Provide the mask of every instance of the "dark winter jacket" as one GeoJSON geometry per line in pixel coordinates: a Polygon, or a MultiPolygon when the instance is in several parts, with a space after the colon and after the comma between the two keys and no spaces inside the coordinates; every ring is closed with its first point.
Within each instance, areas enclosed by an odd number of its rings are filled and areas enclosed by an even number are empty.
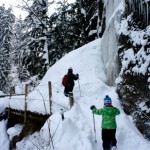
{"type": "Polygon", "coordinates": [[[104,106],[103,108],[99,109],[95,108],[92,110],[94,114],[101,115],[102,115],[102,122],[101,127],[104,129],[115,129],[117,128],[116,119],[115,120],[116,115],[119,115],[120,113],[119,109],[115,108],[117,107],[109,106],[110,107],[104,106]]]}
{"type": "Polygon", "coordinates": [[[68,74],[68,86],[69,86],[73,87],[74,85],[74,80],[77,80],[79,78],[78,75],[76,75],[72,73],[68,73],[67,76],[68,74]]]}

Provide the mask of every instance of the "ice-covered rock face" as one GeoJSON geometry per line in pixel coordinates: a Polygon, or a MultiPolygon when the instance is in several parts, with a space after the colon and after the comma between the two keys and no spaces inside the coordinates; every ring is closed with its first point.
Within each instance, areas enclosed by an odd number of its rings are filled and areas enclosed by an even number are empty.
{"type": "MultiPolygon", "coordinates": [[[[105,70],[107,81],[106,83],[111,86],[114,85],[116,77],[118,77],[118,75],[120,71],[120,67],[118,61],[118,45],[119,41],[118,40],[120,35],[116,32],[118,32],[117,29],[120,23],[123,22],[122,18],[122,16],[129,15],[134,12],[137,7],[137,9],[138,13],[136,14],[140,20],[140,13],[144,15],[142,19],[143,19],[145,25],[148,25],[149,23],[149,16],[148,14],[149,6],[147,1],[144,2],[144,1],[137,0],[137,1],[136,5],[133,1],[133,0],[128,1],[122,0],[104,0],[105,14],[106,22],[106,28],[104,33],[102,37],[102,47],[101,45],[103,52],[103,61],[105,68],[105,70]]],[[[121,31],[124,30],[123,32],[124,32],[124,35],[128,35],[130,31],[124,29],[126,28],[124,27],[119,30],[121,31]]],[[[147,39],[142,39],[144,40],[140,40],[142,46],[143,44],[143,46],[147,43],[147,39]]],[[[126,22],[124,22],[124,26],[128,25],[126,23],[126,22]]]]}
{"type": "Polygon", "coordinates": [[[149,130],[150,130],[149,119],[148,120],[149,116],[150,107],[149,103],[150,95],[150,85],[149,87],[150,80],[149,78],[150,72],[149,68],[150,64],[150,55],[149,51],[150,43],[149,33],[150,26],[147,26],[147,22],[149,22],[149,20],[145,19],[145,16],[147,16],[147,13],[143,13],[142,11],[145,6],[148,4],[142,3],[139,10],[139,3],[134,4],[132,0],[130,0],[127,7],[125,11],[126,16],[120,23],[115,20],[116,29],[118,37],[118,45],[119,43],[118,52],[118,56],[120,60],[121,64],[120,73],[119,72],[119,77],[116,81],[117,85],[117,91],[121,100],[122,100],[122,105],[126,113],[132,116],[135,123],[138,128],[141,132],[146,138],[150,139],[150,135],[149,130]],[[134,11],[137,6],[137,10],[136,12],[134,11]],[[142,14],[142,19],[141,17],[142,14]]]}
{"type": "MultiPolygon", "coordinates": [[[[141,110],[138,105],[150,98],[149,90],[150,88],[150,78],[149,76],[150,72],[149,66],[150,62],[149,51],[148,49],[150,45],[149,36],[149,19],[148,12],[149,6],[147,0],[136,0],[137,4],[132,0],[127,1],[123,0],[104,0],[106,22],[106,28],[104,33],[102,37],[101,44],[102,53],[104,68],[106,76],[106,84],[111,86],[115,84],[115,80],[116,80],[119,97],[122,99],[122,104],[126,113],[131,115],[134,119],[135,123],[138,128],[146,137],[150,139],[150,135],[149,132],[150,126],[147,122],[149,121],[143,114],[137,113],[137,109],[141,110]],[[135,9],[137,10],[135,13],[135,9]]],[[[144,103],[144,105],[147,109],[149,107],[149,103],[144,103]]],[[[147,116],[150,113],[144,112],[147,116]]]]}
{"type": "Polygon", "coordinates": [[[110,20],[115,17],[115,16],[117,13],[117,11],[122,9],[123,10],[125,9],[121,6],[124,6],[122,4],[125,2],[122,0],[115,0],[109,1],[111,0],[105,0],[104,3],[104,4],[106,8],[106,16],[105,14],[106,18],[106,27],[108,27],[110,23],[110,20]]]}
{"type": "Polygon", "coordinates": [[[105,0],[104,3],[106,10],[106,29],[103,35],[102,40],[102,44],[103,58],[103,62],[105,67],[105,71],[107,80],[107,84],[110,85],[114,85],[115,81],[115,79],[118,75],[119,71],[118,72],[117,59],[117,54],[118,48],[117,46],[118,42],[116,32],[116,22],[120,22],[122,15],[124,11],[124,1],[122,0],[115,0],[111,1],[109,0],[105,0]]]}

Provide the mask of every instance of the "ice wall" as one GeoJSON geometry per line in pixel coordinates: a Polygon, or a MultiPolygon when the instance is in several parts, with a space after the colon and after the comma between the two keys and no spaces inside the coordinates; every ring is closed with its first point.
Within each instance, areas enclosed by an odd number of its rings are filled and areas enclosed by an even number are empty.
{"type": "Polygon", "coordinates": [[[115,82],[115,78],[118,76],[117,57],[117,50],[118,50],[117,46],[118,40],[117,42],[117,37],[116,33],[115,24],[116,22],[120,22],[121,18],[122,15],[125,7],[124,0],[105,0],[106,12],[106,28],[102,38],[102,45],[101,47],[103,52],[103,56],[102,57],[105,68],[105,71],[107,79],[107,84],[113,86],[115,82]]]}

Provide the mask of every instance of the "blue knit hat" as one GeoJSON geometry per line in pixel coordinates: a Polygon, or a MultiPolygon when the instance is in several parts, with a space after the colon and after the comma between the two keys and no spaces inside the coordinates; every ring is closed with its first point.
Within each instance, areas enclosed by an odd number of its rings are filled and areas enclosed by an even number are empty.
{"type": "Polygon", "coordinates": [[[112,100],[111,99],[107,94],[104,99],[104,105],[108,105],[112,103],[112,100]]]}

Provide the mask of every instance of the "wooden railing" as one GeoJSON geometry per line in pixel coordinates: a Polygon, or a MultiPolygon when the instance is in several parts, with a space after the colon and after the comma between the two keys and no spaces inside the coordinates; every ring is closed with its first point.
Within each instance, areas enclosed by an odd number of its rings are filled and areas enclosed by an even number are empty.
{"type": "MultiPolygon", "coordinates": [[[[28,90],[28,83],[27,85],[26,83],[25,88],[24,94],[11,94],[13,93],[12,90],[13,89],[11,86],[10,90],[10,94],[6,95],[4,95],[0,96],[1,98],[4,97],[9,97],[9,105],[7,109],[8,119],[10,116],[10,112],[14,111],[15,113],[15,109],[12,110],[11,106],[10,105],[10,101],[15,98],[12,97],[14,96],[18,96],[23,95],[24,97],[24,110],[16,110],[18,114],[20,112],[22,116],[22,113],[24,113],[24,125],[26,122],[28,117],[27,115],[30,110],[26,109],[28,108],[27,102],[28,90]]],[[[44,104],[46,102],[44,101],[49,101],[49,114],[46,109],[45,111],[48,115],[52,115],[52,105],[59,105],[62,109],[63,107],[63,106],[60,106],[62,105],[55,103],[57,102],[52,101],[52,85],[50,80],[48,83],[48,87],[49,99],[47,100],[43,99],[44,104]]],[[[73,93],[69,93],[69,100],[70,110],[71,108],[74,104],[74,100],[73,93]]],[[[39,91],[42,97],[43,97],[41,92],[39,91]]],[[[66,108],[64,107],[65,109],[69,109],[67,108],[66,108]]],[[[38,100],[40,100],[39,98],[38,100]]]]}

